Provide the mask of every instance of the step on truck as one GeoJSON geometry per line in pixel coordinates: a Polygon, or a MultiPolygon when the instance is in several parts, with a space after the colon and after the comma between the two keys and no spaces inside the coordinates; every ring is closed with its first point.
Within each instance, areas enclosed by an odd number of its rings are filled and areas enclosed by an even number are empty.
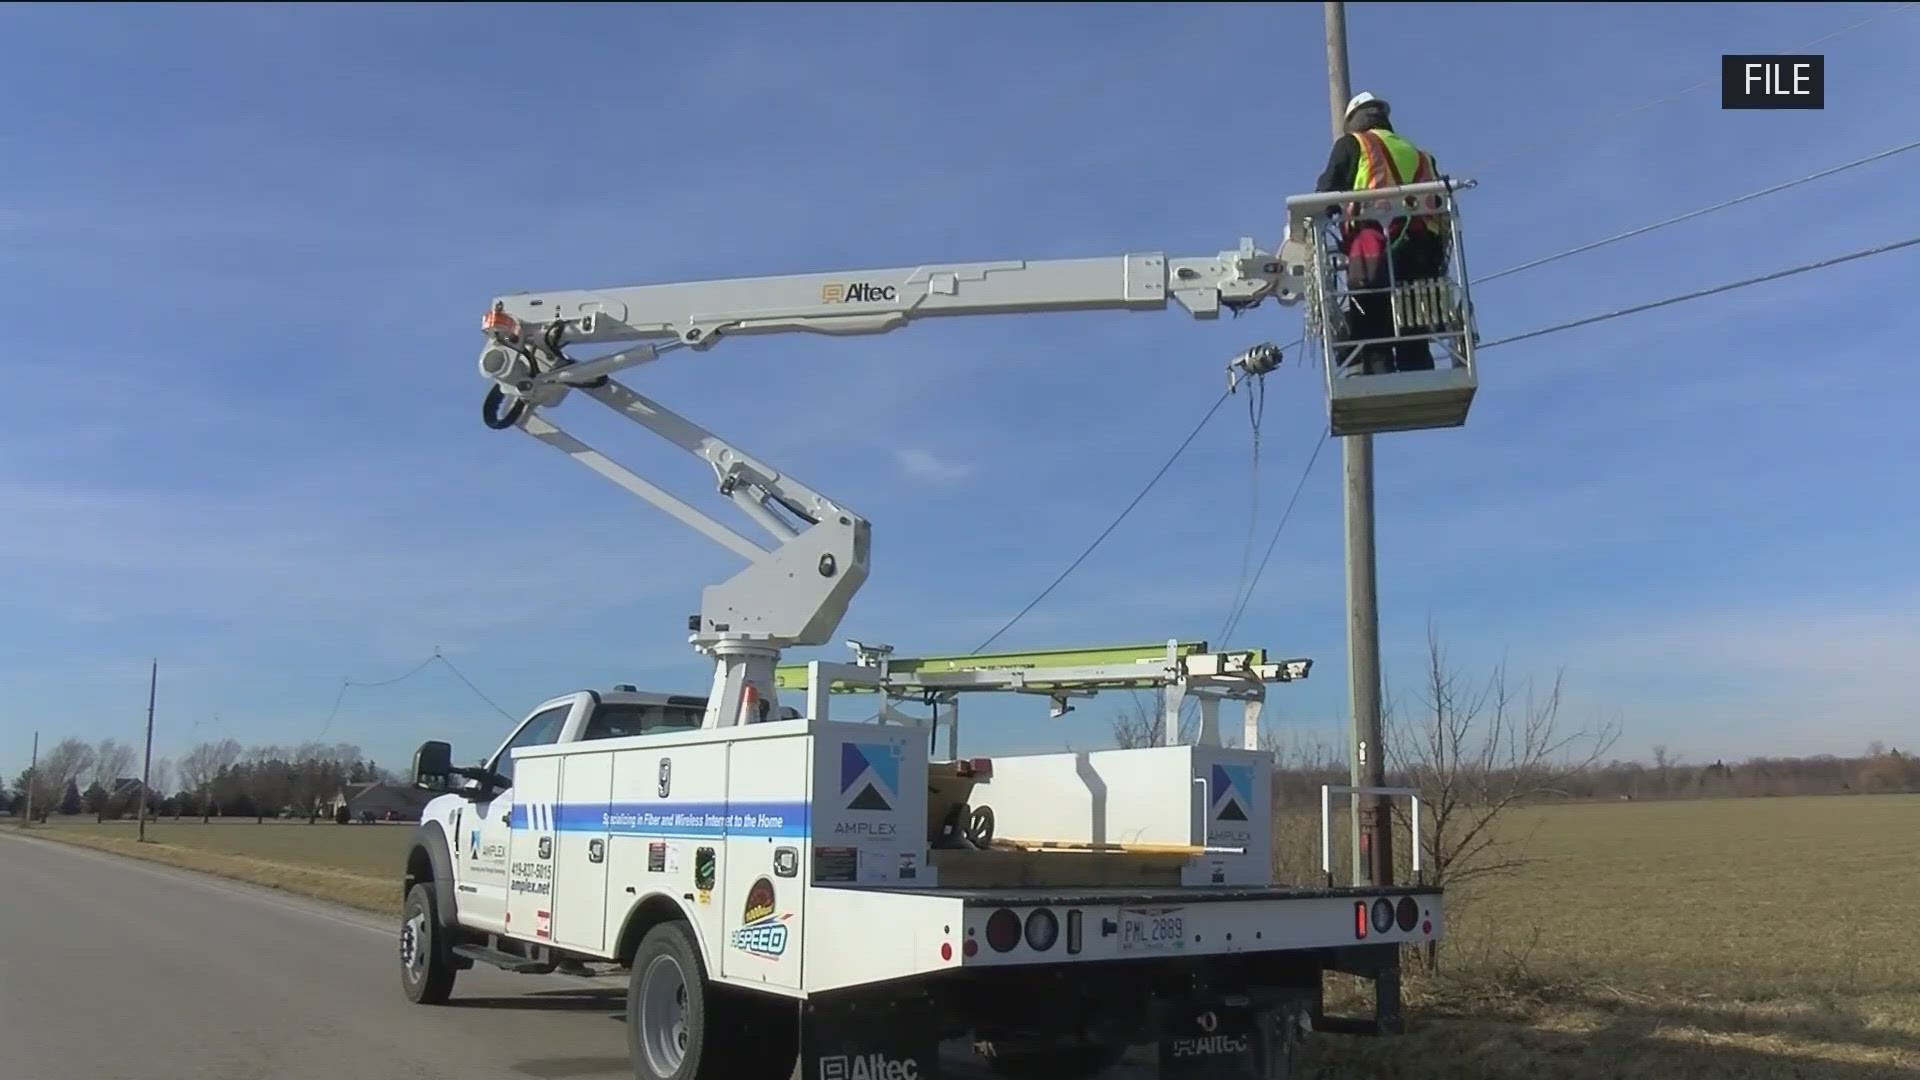
{"type": "Polygon", "coordinates": [[[708,700],[618,689],[577,693],[540,705],[480,767],[454,767],[447,743],[427,742],[415,756],[414,782],[443,792],[427,806],[407,863],[401,982],[413,1002],[446,1002],[459,972],[478,962],[517,972],[624,976],[632,1067],[642,1080],[924,1080],[942,1076],[942,1044],[967,1046],[982,1065],[1007,1076],[1070,1080],[1103,1074],[1131,1047],[1151,1047],[1164,1077],[1277,1077],[1300,1039],[1331,1026],[1323,1011],[1323,973],[1337,970],[1376,979],[1377,1013],[1364,1026],[1388,1033],[1397,1026],[1398,949],[1442,935],[1439,889],[1282,886],[1273,881],[1272,755],[1221,740],[1217,703],[1238,699],[1253,713],[1270,685],[1305,675],[1306,661],[1269,663],[1262,652],[1211,653],[1200,643],[897,663],[811,664],[776,672],[814,704],[861,691],[881,699],[880,717],[860,723],[788,710],[716,730],[702,728],[708,700]],[[957,742],[959,697],[968,692],[1022,692],[1062,699],[1106,689],[1159,690],[1170,705],[1198,696],[1203,718],[1190,744],[971,758],[931,751],[957,742]]]}
{"type": "MultiPolygon", "coordinates": [[[[1274,878],[1271,757],[1256,748],[1266,689],[1306,676],[1310,663],[1186,642],[1050,653],[904,657],[854,641],[852,662],[781,663],[787,649],[830,644],[871,569],[869,520],[613,377],[673,353],[761,335],[873,336],[939,317],[1183,309],[1198,320],[1306,304],[1305,337],[1321,342],[1335,435],[1458,426],[1477,387],[1474,325],[1455,197],[1472,182],[1431,183],[1290,197],[1284,242],[1177,259],[1152,251],[1107,257],[985,262],[497,295],[481,319],[482,422],[493,431],[520,430],[732,551],[746,567],[703,591],[686,640],[714,669],[706,695],[646,694],[631,686],[570,694],[537,707],[479,765],[457,766],[445,741],[420,746],[412,780],[438,793],[425,810],[406,863],[399,959],[409,1000],[444,1003],[459,973],[480,962],[512,971],[625,976],[631,1060],[640,1080],[930,1080],[942,1074],[939,1046],[962,1039],[1002,1075],[1067,1080],[1098,1075],[1132,1045],[1155,1044],[1162,1076],[1276,1076],[1306,1031],[1398,1029],[1399,949],[1443,934],[1441,891],[1411,885],[1335,886],[1327,830],[1333,788],[1322,789],[1322,880],[1282,886],[1274,878]],[[1437,278],[1389,283],[1394,341],[1427,340],[1448,361],[1429,372],[1364,372],[1335,354],[1350,348],[1336,215],[1346,223],[1426,215],[1451,238],[1451,259],[1437,278]],[[1055,717],[1073,700],[1116,689],[1160,694],[1158,745],[1083,752],[961,757],[959,700],[982,692],[1045,696],[1055,717]],[[709,466],[719,493],[767,535],[755,541],[580,441],[552,419],[574,393],[593,400],[709,466]],[[1324,1016],[1321,981],[1331,970],[1374,980],[1374,1016],[1355,1020],[1324,1016]],[[871,720],[848,722],[829,707],[849,694],[878,705],[871,720]],[[1221,738],[1221,703],[1243,707],[1237,747],[1221,738]],[[1193,739],[1177,738],[1187,699],[1200,706],[1193,739]]],[[[1260,342],[1227,362],[1229,392],[1278,368],[1282,350],[1260,342]]],[[[1339,789],[1376,801],[1412,792],[1339,789]]]]}

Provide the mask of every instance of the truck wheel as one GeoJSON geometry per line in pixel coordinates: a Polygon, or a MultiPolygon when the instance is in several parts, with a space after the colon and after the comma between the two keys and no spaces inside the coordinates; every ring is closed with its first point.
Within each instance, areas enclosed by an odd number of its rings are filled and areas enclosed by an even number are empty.
{"type": "Polygon", "coordinates": [[[403,988],[409,1001],[418,1004],[437,1005],[447,1002],[455,975],[442,935],[431,881],[412,885],[406,897],[402,919],[400,948],[403,988]]]}
{"type": "Polygon", "coordinates": [[[1082,1046],[1017,1048],[1009,1046],[1002,1047],[990,1061],[994,1072],[1011,1080],[1093,1080],[1104,1075],[1120,1062],[1126,1047],[1111,1045],[1086,1045],[1082,1046]]]}
{"type": "MultiPolygon", "coordinates": [[[[724,1051],[727,1025],[719,1015],[696,941],[684,922],[672,921],[659,923],[646,933],[633,956],[627,999],[627,1027],[631,1062],[638,1080],[718,1080],[727,1076],[724,1051]]],[[[734,1032],[735,1040],[751,1039],[749,1032],[734,1032]]]]}

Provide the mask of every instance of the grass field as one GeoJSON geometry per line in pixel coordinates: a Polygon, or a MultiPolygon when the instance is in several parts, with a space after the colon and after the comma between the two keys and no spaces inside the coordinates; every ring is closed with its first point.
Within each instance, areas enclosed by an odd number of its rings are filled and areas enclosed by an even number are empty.
{"type": "MultiPolygon", "coordinates": [[[[1395,1040],[1325,1040],[1310,1051],[1301,1075],[1343,1080],[1470,1078],[1846,1080],[1920,1076],[1920,796],[1859,796],[1576,805],[1525,811],[1509,823],[1539,861],[1518,875],[1451,898],[1454,911],[1440,977],[1408,976],[1409,1034],[1395,1040]]],[[[397,905],[397,871],[409,830],[394,826],[167,822],[153,824],[139,855],[389,912],[397,905]]],[[[129,823],[51,825],[42,835],[132,853],[133,828],[129,823]]]]}

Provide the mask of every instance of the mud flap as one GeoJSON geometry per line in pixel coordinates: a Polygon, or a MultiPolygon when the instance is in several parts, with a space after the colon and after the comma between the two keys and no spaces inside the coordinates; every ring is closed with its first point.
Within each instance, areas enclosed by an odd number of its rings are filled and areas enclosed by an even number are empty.
{"type": "Polygon", "coordinates": [[[839,997],[809,1000],[802,1008],[800,1053],[794,1080],[940,1080],[939,1033],[936,1014],[928,1001],[909,996],[894,1000],[866,997],[839,997]]]}
{"type": "Polygon", "coordinates": [[[1170,1004],[1161,1010],[1157,1025],[1159,1077],[1163,1080],[1284,1080],[1290,1074],[1294,1051],[1310,1029],[1310,1018],[1315,1001],[1312,992],[1296,994],[1263,994],[1258,998],[1238,995],[1209,999],[1203,998],[1170,1004]]]}

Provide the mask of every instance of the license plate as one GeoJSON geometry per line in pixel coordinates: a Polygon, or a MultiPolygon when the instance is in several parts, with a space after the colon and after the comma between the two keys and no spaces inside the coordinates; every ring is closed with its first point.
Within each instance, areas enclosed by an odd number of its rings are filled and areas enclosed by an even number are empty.
{"type": "Polygon", "coordinates": [[[1184,909],[1178,908],[1158,909],[1123,909],[1120,922],[1120,952],[1153,952],[1182,950],[1186,943],[1186,930],[1184,922],[1184,909]]]}

